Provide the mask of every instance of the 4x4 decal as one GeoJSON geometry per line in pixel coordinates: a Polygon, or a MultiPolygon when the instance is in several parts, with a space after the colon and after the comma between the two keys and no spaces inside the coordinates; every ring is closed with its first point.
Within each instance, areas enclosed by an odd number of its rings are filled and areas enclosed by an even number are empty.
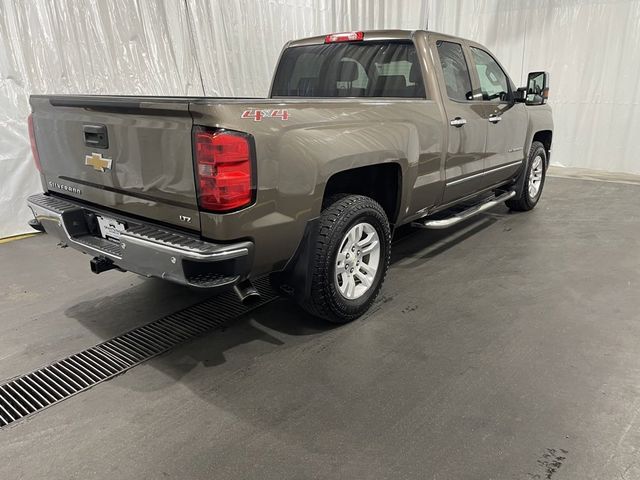
{"type": "Polygon", "coordinates": [[[288,120],[289,117],[288,110],[284,109],[265,110],[259,109],[249,109],[242,112],[241,118],[246,119],[252,119],[255,121],[260,121],[264,118],[279,118],[284,121],[288,120]]]}

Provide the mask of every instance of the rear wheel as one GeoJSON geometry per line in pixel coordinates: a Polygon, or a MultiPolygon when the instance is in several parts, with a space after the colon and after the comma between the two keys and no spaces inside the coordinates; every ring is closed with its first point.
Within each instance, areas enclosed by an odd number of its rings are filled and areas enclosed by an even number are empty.
{"type": "Polygon", "coordinates": [[[357,195],[347,195],[333,198],[330,205],[322,212],[311,268],[309,272],[311,286],[309,295],[300,304],[312,314],[335,323],[345,323],[358,317],[367,311],[379,293],[389,265],[391,236],[389,222],[383,209],[379,204],[369,197],[357,195]]]}
{"type": "Polygon", "coordinates": [[[526,168],[522,191],[520,192],[519,196],[506,201],[506,205],[512,210],[519,211],[528,211],[533,209],[537,204],[541,196],[546,175],[547,159],[546,151],[543,144],[537,141],[532,143],[526,168]]]}

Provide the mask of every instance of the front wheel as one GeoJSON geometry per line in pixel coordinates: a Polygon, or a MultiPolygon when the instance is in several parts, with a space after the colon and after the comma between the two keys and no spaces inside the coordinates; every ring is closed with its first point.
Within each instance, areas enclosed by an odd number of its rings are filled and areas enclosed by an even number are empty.
{"type": "Polygon", "coordinates": [[[528,211],[533,209],[537,204],[540,198],[546,177],[547,155],[543,144],[537,141],[532,143],[525,172],[525,176],[520,195],[504,202],[511,210],[520,211],[528,211]]]}
{"type": "Polygon", "coordinates": [[[389,265],[391,237],[389,222],[385,213],[381,206],[371,198],[359,195],[346,195],[333,199],[331,204],[322,211],[311,268],[309,272],[311,286],[309,295],[300,303],[309,313],[335,323],[345,323],[357,318],[367,311],[379,293],[389,265]]]}

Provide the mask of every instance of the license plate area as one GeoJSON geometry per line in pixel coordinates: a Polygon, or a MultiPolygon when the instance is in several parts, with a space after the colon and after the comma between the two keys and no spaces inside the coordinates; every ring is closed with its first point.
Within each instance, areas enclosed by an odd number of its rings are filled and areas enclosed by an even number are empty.
{"type": "Polygon", "coordinates": [[[98,225],[101,237],[110,240],[115,241],[119,241],[121,235],[126,229],[126,224],[115,219],[101,215],[96,215],[96,218],[98,225]]]}

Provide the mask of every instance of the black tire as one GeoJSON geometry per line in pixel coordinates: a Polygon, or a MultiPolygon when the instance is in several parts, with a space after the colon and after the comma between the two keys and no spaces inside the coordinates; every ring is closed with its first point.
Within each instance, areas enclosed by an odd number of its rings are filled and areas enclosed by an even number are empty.
{"type": "Polygon", "coordinates": [[[546,177],[547,163],[547,154],[544,145],[537,141],[532,143],[524,173],[525,177],[523,180],[521,190],[518,196],[508,200],[505,202],[508,208],[515,211],[528,211],[533,209],[537,204],[542,193],[546,177]],[[530,193],[529,184],[530,179],[534,171],[534,162],[538,156],[542,158],[542,168],[540,184],[536,194],[532,196],[530,193]]]}
{"type": "Polygon", "coordinates": [[[311,267],[308,273],[311,286],[309,295],[300,302],[301,306],[311,314],[334,323],[346,323],[359,317],[369,309],[379,292],[387,272],[390,260],[391,232],[387,217],[381,206],[371,198],[359,195],[345,195],[331,198],[322,212],[315,244],[315,250],[312,255],[311,267]],[[348,299],[339,290],[334,277],[336,270],[336,259],[344,238],[352,227],[364,221],[374,228],[379,238],[380,252],[378,267],[373,281],[367,291],[358,298],[348,299]]]}

